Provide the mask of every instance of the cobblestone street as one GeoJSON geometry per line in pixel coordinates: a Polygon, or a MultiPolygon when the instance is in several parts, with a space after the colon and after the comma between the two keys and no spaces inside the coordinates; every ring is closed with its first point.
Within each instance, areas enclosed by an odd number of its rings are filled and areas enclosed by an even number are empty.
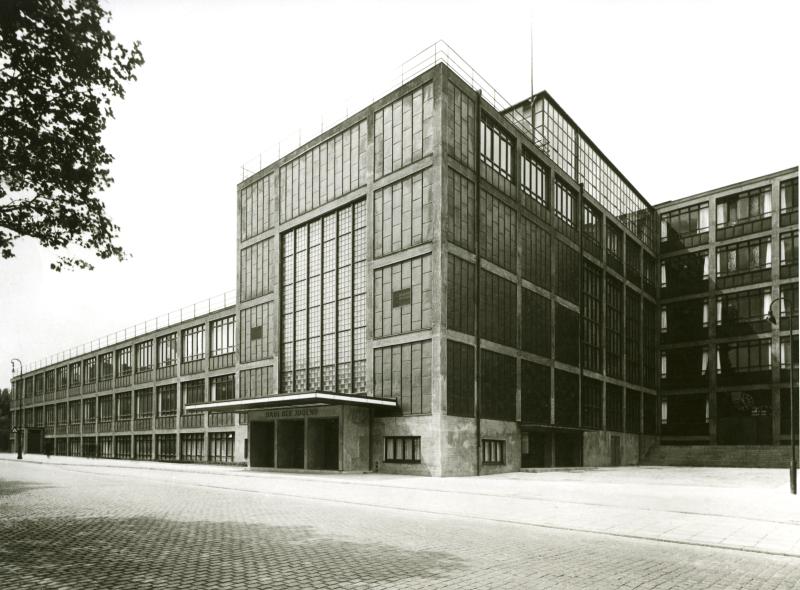
{"type": "MultiPolygon", "coordinates": [[[[124,468],[84,459],[51,464],[0,460],[0,588],[664,588],[800,588],[800,559],[795,555],[715,547],[711,541],[655,540],[628,534],[610,534],[532,524],[529,518],[515,524],[514,503],[487,487],[472,495],[475,517],[449,514],[433,505],[427,510],[420,509],[408,478],[371,479],[367,476],[326,476],[259,473],[233,468],[203,468],[149,469],[126,462],[124,468]],[[408,508],[381,508],[366,500],[366,493],[386,495],[389,504],[396,504],[397,495],[411,497],[408,508]],[[505,507],[509,512],[503,522],[486,517],[487,511],[505,507]],[[337,489],[338,498],[323,497],[322,489],[337,489]]],[[[415,485],[435,490],[443,505],[457,505],[465,500],[444,488],[470,487],[475,478],[441,480],[414,479],[415,485]]],[[[540,486],[555,474],[516,474],[516,480],[485,478],[481,485],[502,489],[540,486]]],[[[561,509],[593,510],[573,495],[561,509]]],[[[568,474],[573,481],[584,474],[568,474]]]]}

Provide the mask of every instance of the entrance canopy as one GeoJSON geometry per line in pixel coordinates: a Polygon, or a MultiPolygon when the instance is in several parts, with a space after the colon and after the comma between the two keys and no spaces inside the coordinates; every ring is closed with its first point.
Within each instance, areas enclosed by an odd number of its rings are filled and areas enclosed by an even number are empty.
{"type": "Polygon", "coordinates": [[[305,406],[314,405],[352,405],[364,407],[397,408],[399,404],[395,398],[372,397],[324,392],[302,392],[298,393],[281,394],[255,398],[229,400],[187,405],[185,410],[202,410],[223,412],[232,411],[238,412],[301,405],[305,406]]]}

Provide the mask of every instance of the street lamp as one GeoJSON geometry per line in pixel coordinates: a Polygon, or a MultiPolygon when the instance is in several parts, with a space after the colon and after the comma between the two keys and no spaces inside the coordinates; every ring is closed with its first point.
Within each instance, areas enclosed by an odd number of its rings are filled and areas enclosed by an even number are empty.
{"type": "MultiPolygon", "coordinates": [[[[22,434],[19,423],[14,430],[16,435],[16,439],[17,459],[20,460],[22,459],[22,451],[21,436],[22,434]]],[[[22,365],[21,361],[17,358],[11,358],[12,372],[12,380],[15,373],[15,369],[14,364],[15,362],[19,363],[19,370],[22,375],[22,365]]],[[[18,408],[17,413],[18,420],[21,412],[18,408]]]]}
{"type": "Polygon", "coordinates": [[[791,456],[790,469],[790,490],[792,494],[797,494],[797,472],[795,424],[794,415],[794,395],[793,376],[794,372],[792,355],[793,335],[793,328],[792,309],[785,297],[781,297],[771,302],[767,319],[774,325],[779,325],[772,310],[773,305],[779,301],[783,301],[786,308],[789,319],[789,343],[788,350],[789,382],[789,412],[791,456]]]}

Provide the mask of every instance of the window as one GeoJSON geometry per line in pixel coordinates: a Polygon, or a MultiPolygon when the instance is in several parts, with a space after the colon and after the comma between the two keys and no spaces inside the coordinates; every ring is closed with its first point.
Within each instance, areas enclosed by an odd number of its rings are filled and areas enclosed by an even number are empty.
{"type": "Polygon", "coordinates": [[[153,394],[152,389],[148,389],[144,390],[139,390],[135,392],[135,405],[136,403],[135,414],[136,418],[148,418],[152,416],[153,408],[153,394]]]}
{"type": "Polygon", "coordinates": [[[521,306],[521,321],[523,328],[521,332],[521,347],[524,351],[534,353],[544,357],[551,357],[551,302],[549,298],[523,288],[521,306]]]}
{"type": "Polygon", "coordinates": [[[594,265],[585,261],[584,265],[583,296],[583,319],[582,332],[583,354],[582,361],[584,367],[594,371],[602,371],[602,328],[601,324],[602,316],[602,271],[594,265]]]}
{"type": "Polygon", "coordinates": [[[116,395],[117,420],[127,420],[131,418],[131,412],[132,408],[131,401],[131,392],[124,392],[116,395]]]}
{"type": "Polygon", "coordinates": [[[233,353],[235,350],[234,324],[235,320],[234,316],[233,316],[210,322],[211,346],[211,357],[216,356],[233,353]]]}
{"type": "Polygon", "coordinates": [[[209,461],[215,463],[229,463],[233,462],[234,454],[234,432],[213,432],[209,434],[209,461]]]}
{"type": "Polygon", "coordinates": [[[132,370],[131,363],[131,347],[126,347],[117,351],[116,352],[116,373],[117,377],[122,377],[130,375],[132,370]]]}
{"type": "Polygon", "coordinates": [[[184,406],[203,403],[205,400],[205,381],[201,378],[200,380],[196,380],[184,382],[181,384],[183,401],[184,406]]]}
{"type": "Polygon", "coordinates": [[[119,459],[131,459],[131,438],[128,436],[119,437],[119,436],[114,439],[115,449],[115,457],[119,459]]]}
{"type": "Polygon", "coordinates": [[[177,353],[176,338],[176,332],[157,338],[157,367],[162,368],[172,366],[176,364],[177,353]]]}
{"type": "Polygon", "coordinates": [[[509,355],[499,354],[485,349],[480,351],[480,366],[481,370],[480,381],[481,391],[488,392],[480,397],[480,413],[482,419],[514,421],[516,417],[516,360],[509,355]]]}
{"type": "Polygon", "coordinates": [[[554,198],[554,210],[556,217],[560,219],[571,227],[575,227],[575,196],[572,190],[556,179],[555,185],[554,198]]]}
{"type": "Polygon", "coordinates": [[[73,363],[69,366],[69,383],[70,387],[80,386],[81,382],[81,362],[73,363]]]}
{"type": "Polygon", "coordinates": [[[56,416],[57,424],[63,425],[68,423],[68,403],[61,403],[56,406],[56,416]]]}
{"type": "Polygon", "coordinates": [[[703,203],[678,209],[661,214],[661,242],[673,239],[678,239],[708,231],[709,224],[708,207],[708,203],[703,203]]]}
{"type": "Polygon", "coordinates": [[[622,286],[619,282],[607,276],[606,283],[606,369],[609,376],[622,378],[622,338],[623,320],[622,316],[623,304],[622,286]]]}
{"type": "Polygon", "coordinates": [[[146,434],[148,435],[134,435],[134,458],[142,460],[152,460],[152,435],[146,434]]]}
{"type": "Polygon", "coordinates": [[[709,269],[707,252],[697,252],[682,255],[669,257],[661,263],[661,286],[678,288],[695,286],[708,278],[709,269]]]}
{"type": "Polygon", "coordinates": [[[798,179],[794,178],[786,181],[782,181],[780,185],[780,202],[781,212],[786,212],[796,210],[798,207],[798,179]]]}
{"type": "MultiPolygon", "coordinates": [[[[375,135],[375,179],[383,176],[419,160],[431,151],[433,126],[432,120],[433,110],[433,83],[428,83],[423,86],[387,105],[375,113],[374,121],[375,135]]],[[[365,121],[359,125],[352,127],[353,137],[348,142],[347,129],[343,138],[336,137],[319,147],[327,149],[328,159],[333,162],[335,145],[338,152],[340,144],[351,145],[352,154],[350,158],[353,171],[345,176],[345,191],[356,188],[358,182],[364,183],[364,167],[356,168],[357,159],[363,162],[365,158],[367,125],[365,121]]],[[[323,203],[343,194],[338,188],[342,181],[336,183],[337,191],[329,190],[326,200],[320,199],[323,203]]],[[[325,172],[325,159],[321,154],[318,164],[314,162],[315,171],[320,164],[325,172]]],[[[310,202],[311,182],[305,184],[308,195],[305,200],[310,202]]],[[[328,170],[327,178],[334,179],[334,170],[328,170]]],[[[304,179],[303,169],[296,178],[304,179]]],[[[311,158],[308,158],[308,168],[311,168],[311,158]]],[[[325,195],[324,187],[319,191],[325,195]]],[[[337,153],[336,162],[341,159],[337,153]]],[[[345,171],[349,170],[345,164],[345,171]]]]}
{"type": "Polygon", "coordinates": [[[790,346],[790,341],[788,337],[782,337],[780,341],[780,363],[782,369],[789,369],[790,358],[793,367],[797,367],[798,363],[798,337],[795,336],[790,346]]]}
{"type": "Polygon", "coordinates": [[[94,423],[95,421],[96,406],[96,402],[94,398],[83,400],[83,422],[87,424],[94,423]]]}
{"type": "Polygon", "coordinates": [[[183,330],[182,335],[182,362],[190,362],[205,359],[205,325],[199,325],[183,330]]]}
{"type": "Polygon", "coordinates": [[[766,371],[771,367],[770,339],[764,339],[724,343],[719,343],[717,349],[718,371],[724,374],[729,373],[735,373],[761,371],[766,371]]]}
{"type": "Polygon", "coordinates": [[[97,376],[96,372],[97,366],[97,361],[96,356],[88,359],[84,360],[83,365],[84,380],[86,384],[94,383],[97,376]]]}
{"type": "Polygon", "coordinates": [[[176,434],[156,434],[156,459],[159,461],[172,461],[176,459],[176,434]]]}
{"type": "Polygon", "coordinates": [[[717,226],[721,227],[733,225],[745,221],[753,220],[769,215],[772,209],[771,192],[769,187],[763,187],[721,199],[717,199],[717,226]]]}
{"type": "Polygon", "coordinates": [[[626,243],[625,260],[628,277],[635,282],[638,282],[641,272],[641,248],[632,238],[627,238],[626,243]]]}
{"type": "Polygon", "coordinates": [[[622,231],[612,224],[607,221],[606,226],[606,245],[609,262],[615,262],[619,265],[622,260],[622,231]]]}
{"type": "Polygon", "coordinates": [[[176,384],[172,384],[168,385],[157,387],[158,409],[158,417],[175,416],[177,412],[177,388],[176,384]]]}
{"type": "Polygon", "coordinates": [[[503,132],[492,123],[482,119],[480,133],[480,153],[481,159],[484,163],[509,180],[512,178],[512,149],[511,142],[503,132]]]}
{"type": "Polygon", "coordinates": [[[64,366],[56,369],[56,375],[57,389],[62,390],[67,388],[68,376],[68,366],[64,366]]]}
{"type": "Polygon", "coordinates": [[[113,437],[109,436],[102,436],[98,438],[98,456],[101,458],[113,458],[113,437]]]}
{"type": "Polygon", "coordinates": [[[643,281],[646,288],[654,289],[656,282],[656,263],[654,258],[645,251],[643,254],[643,281]]]}
{"type": "Polygon", "coordinates": [[[717,276],[741,272],[771,267],[771,238],[767,237],[732,244],[719,247],[717,251],[717,276]]]}
{"type": "Polygon", "coordinates": [[[745,322],[764,321],[768,314],[772,300],[771,291],[768,287],[767,289],[756,289],[727,294],[723,295],[717,299],[717,325],[731,324],[745,322]]]}
{"type": "Polygon", "coordinates": [[[113,376],[113,352],[109,352],[100,355],[100,380],[103,381],[110,380],[113,376]]]}
{"type": "Polygon", "coordinates": [[[642,341],[643,347],[642,370],[643,384],[648,387],[654,388],[657,386],[656,365],[657,361],[658,333],[656,328],[657,322],[657,310],[656,305],[643,298],[642,303],[642,341]]]}
{"type": "Polygon", "coordinates": [[[626,290],[627,297],[625,310],[626,324],[625,322],[626,342],[625,348],[626,376],[627,380],[634,383],[641,383],[641,369],[640,365],[641,357],[640,351],[641,331],[640,295],[628,287],[626,290]]]}
{"type": "Polygon", "coordinates": [[[99,419],[100,422],[111,422],[113,418],[113,395],[107,395],[99,398],[98,397],[99,419]]]}
{"type": "Polygon", "coordinates": [[[780,302],[780,314],[783,319],[789,317],[789,312],[795,318],[798,314],[798,286],[795,282],[794,284],[785,284],[780,286],[780,296],[783,298],[780,302]]]}
{"type": "Polygon", "coordinates": [[[505,463],[505,441],[501,440],[483,439],[482,442],[482,449],[483,463],[489,465],[501,465],[505,463]]]}
{"type": "Polygon", "coordinates": [[[55,372],[56,371],[52,370],[45,373],[45,388],[46,392],[53,392],[55,389],[56,379],[55,372]]]}
{"type": "Polygon", "coordinates": [[[798,231],[781,234],[780,239],[780,265],[790,265],[796,268],[798,260],[798,231]]]}
{"type": "Polygon", "coordinates": [[[149,371],[152,369],[152,340],[147,340],[149,341],[142,342],[135,345],[136,359],[136,372],[139,373],[149,371]]]}
{"type": "Polygon", "coordinates": [[[40,373],[34,376],[34,394],[38,395],[42,394],[44,390],[44,374],[40,373]]]}
{"type": "Polygon", "coordinates": [[[362,200],[333,212],[311,223],[297,227],[281,236],[281,277],[280,392],[317,390],[345,393],[366,391],[366,202],[362,200]]]}
{"type": "Polygon", "coordinates": [[[547,189],[547,181],[545,168],[536,160],[524,152],[520,158],[521,187],[524,193],[540,206],[548,208],[547,189]]]}
{"type": "Polygon", "coordinates": [[[420,441],[420,437],[409,436],[403,437],[385,437],[385,461],[392,463],[417,463],[421,461],[420,441]]]}
{"type": "Polygon", "coordinates": [[[602,382],[592,379],[584,377],[582,380],[581,403],[582,426],[585,428],[602,429],[602,382]]]}
{"type": "Polygon", "coordinates": [[[235,375],[231,374],[217,377],[213,377],[210,379],[211,401],[220,401],[231,400],[235,398],[235,375]]]}
{"type": "Polygon", "coordinates": [[[204,437],[203,433],[180,433],[180,460],[190,462],[201,462],[205,460],[204,443],[204,437]]]}
{"type": "Polygon", "coordinates": [[[626,390],[626,432],[637,433],[638,435],[641,431],[641,393],[637,391],[626,390]]]}
{"type": "Polygon", "coordinates": [[[584,201],[583,207],[582,234],[585,246],[594,254],[599,257],[602,253],[602,217],[598,210],[584,201]]]}

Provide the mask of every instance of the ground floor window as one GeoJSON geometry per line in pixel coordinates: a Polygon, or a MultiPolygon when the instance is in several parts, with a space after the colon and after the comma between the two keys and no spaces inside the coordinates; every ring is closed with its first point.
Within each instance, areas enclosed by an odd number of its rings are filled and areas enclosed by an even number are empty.
{"type": "Polygon", "coordinates": [[[402,437],[385,437],[385,461],[399,463],[413,463],[420,462],[421,458],[420,443],[420,437],[408,436],[402,437]]]}
{"type": "Polygon", "coordinates": [[[103,436],[98,438],[98,456],[102,458],[113,458],[113,438],[110,436],[103,436]]]}
{"type": "Polygon", "coordinates": [[[64,456],[68,455],[68,440],[65,438],[56,439],[55,450],[56,455],[64,456]]]}
{"type": "Polygon", "coordinates": [[[86,437],[82,439],[82,457],[97,457],[97,452],[96,441],[94,437],[86,437]]]}
{"type": "Polygon", "coordinates": [[[69,452],[70,456],[81,456],[81,438],[69,438],[69,452]]]}
{"type": "Polygon", "coordinates": [[[483,464],[505,464],[505,441],[501,440],[496,440],[484,439],[482,442],[483,464]]]}
{"type": "Polygon", "coordinates": [[[234,452],[234,432],[216,432],[209,434],[209,461],[217,463],[228,463],[233,462],[234,452]]]}
{"type": "Polygon", "coordinates": [[[174,461],[176,458],[176,435],[172,434],[160,434],[156,436],[156,458],[160,461],[174,461]]]}
{"type": "Polygon", "coordinates": [[[119,459],[131,459],[131,438],[128,436],[124,436],[122,437],[117,437],[115,440],[115,457],[119,459]]]}
{"type": "Polygon", "coordinates": [[[152,435],[136,435],[134,438],[134,458],[142,460],[152,460],[152,435]]]}
{"type": "Polygon", "coordinates": [[[200,462],[204,461],[204,435],[201,433],[180,434],[180,457],[182,461],[193,462],[200,462]]]}

